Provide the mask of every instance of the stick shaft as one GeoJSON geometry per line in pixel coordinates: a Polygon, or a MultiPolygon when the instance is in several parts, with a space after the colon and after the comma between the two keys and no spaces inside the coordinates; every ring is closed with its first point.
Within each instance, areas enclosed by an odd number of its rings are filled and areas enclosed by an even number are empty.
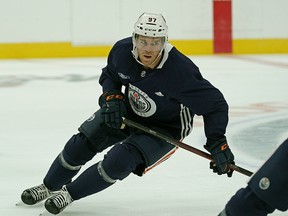
{"type": "MultiPolygon", "coordinates": [[[[154,136],[164,140],[169,143],[189,151],[205,158],[209,160],[212,160],[212,156],[209,154],[203,151],[191,146],[184,143],[180,141],[169,137],[156,131],[152,130],[147,127],[128,119],[124,118],[123,120],[124,124],[125,124],[131,127],[136,128],[154,136]]],[[[229,164],[229,168],[240,173],[245,175],[250,176],[253,174],[252,172],[243,168],[233,164],[229,164]]]]}

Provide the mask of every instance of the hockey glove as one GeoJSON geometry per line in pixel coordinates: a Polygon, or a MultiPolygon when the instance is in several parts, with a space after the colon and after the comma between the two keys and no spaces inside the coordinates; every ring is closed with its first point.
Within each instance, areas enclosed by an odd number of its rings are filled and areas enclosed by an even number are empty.
{"type": "Polygon", "coordinates": [[[219,175],[227,173],[227,177],[231,177],[233,173],[233,170],[229,168],[229,164],[235,164],[234,160],[234,156],[229,147],[227,143],[226,138],[222,138],[212,145],[208,147],[209,146],[204,146],[206,150],[207,149],[210,152],[213,159],[210,163],[210,169],[212,169],[214,173],[216,173],[219,175]]]}
{"type": "Polygon", "coordinates": [[[101,117],[104,122],[110,127],[118,129],[120,129],[122,125],[122,119],[126,114],[126,109],[124,101],[124,94],[120,91],[116,90],[112,90],[102,94],[99,99],[99,104],[101,108],[101,117]]]}

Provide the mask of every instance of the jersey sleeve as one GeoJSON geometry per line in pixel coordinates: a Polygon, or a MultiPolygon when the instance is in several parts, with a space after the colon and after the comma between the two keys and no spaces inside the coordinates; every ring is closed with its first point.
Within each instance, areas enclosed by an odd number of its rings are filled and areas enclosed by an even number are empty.
{"type": "Polygon", "coordinates": [[[121,90],[122,85],[121,81],[117,75],[117,63],[118,59],[117,55],[119,56],[118,49],[119,51],[119,42],[114,45],[109,53],[107,61],[107,65],[102,69],[102,72],[100,77],[99,82],[102,87],[103,92],[105,92],[113,89],[116,90],[121,90]]]}
{"type": "Polygon", "coordinates": [[[177,96],[178,100],[185,106],[189,108],[194,114],[203,116],[205,134],[207,138],[207,143],[205,144],[209,146],[217,141],[222,138],[225,138],[226,129],[228,122],[228,105],[222,93],[216,88],[208,81],[202,77],[201,73],[199,71],[196,67],[192,73],[186,74],[186,78],[180,86],[180,90],[177,96]]]}
{"type": "Polygon", "coordinates": [[[115,90],[119,90],[120,92],[122,84],[119,81],[115,75],[113,71],[113,69],[109,68],[108,65],[102,69],[102,73],[100,77],[99,82],[102,87],[102,91],[105,92],[113,89],[115,90]]]}

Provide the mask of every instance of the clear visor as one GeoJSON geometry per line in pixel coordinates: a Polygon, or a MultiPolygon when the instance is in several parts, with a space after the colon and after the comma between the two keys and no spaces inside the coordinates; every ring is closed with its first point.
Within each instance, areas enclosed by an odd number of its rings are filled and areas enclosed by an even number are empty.
{"type": "Polygon", "coordinates": [[[145,49],[153,51],[161,51],[163,49],[165,42],[165,38],[163,37],[153,37],[138,36],[135,40],[135,44],[136,48],[141,49],[145,49]]]}

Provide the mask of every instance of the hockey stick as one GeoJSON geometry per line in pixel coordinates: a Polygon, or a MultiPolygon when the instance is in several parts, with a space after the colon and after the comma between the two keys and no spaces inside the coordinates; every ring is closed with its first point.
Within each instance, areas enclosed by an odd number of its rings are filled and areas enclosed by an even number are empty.
{"type": "MultiPolygon", "coordinates": [[[[207,159],[212,160],[213,160],[211,155],[194,147],[193,147],[175,139],[169,137],[156,131],[152,130],[147,127],[133,121],[126,118],[123,118],[123,122],[124,124],[134,128],[136,128],[154,136],[164,140],[169,143],[194,153],[207,159]]],[[[229,168],[240,173],[245,175],[250,176],[254,173],[250,171],[238,166],[233,164],[229,164],[229,168]]]]}

